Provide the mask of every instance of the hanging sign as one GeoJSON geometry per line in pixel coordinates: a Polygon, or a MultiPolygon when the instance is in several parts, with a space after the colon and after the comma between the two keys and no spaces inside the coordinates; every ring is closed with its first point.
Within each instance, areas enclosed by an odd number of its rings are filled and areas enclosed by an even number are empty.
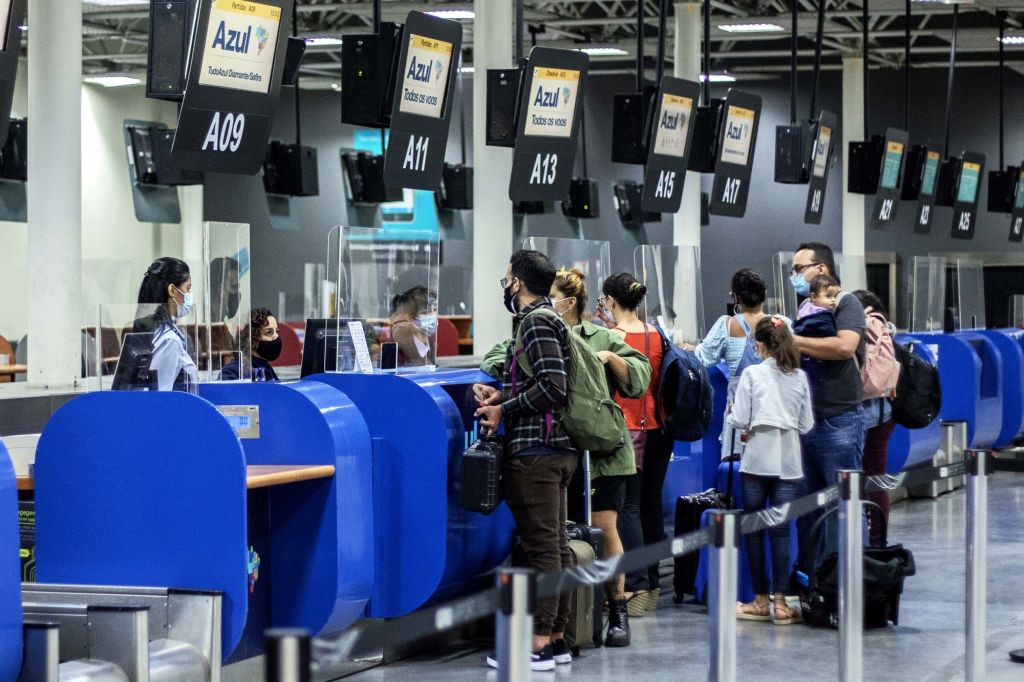
{"type": "Polygon", "coordinates": [[[886,133],[878,186],[872,214],[872,227],[879,228],[886,227],[894,221],[901,195],[901,183],[905,169],[906,152],[909,144],[909,134],[905,131],[894,128],[888,128],[886,133]]]}
{"type": "Polygon", "coordinates": [[[929,233],[935,206],[935,196],[940,164],[940,154],[936,151],[929,150],[926,155],[922,176],[921,189],[919,195],[919,200],[914,229],[915,233],[924,234],[929,233]]]}
{"type": "Polygon", "coordinates": [[[972,239],[974,235],[981,180],[984,169],[985,155],[972,152],[964,152],[958,173],[955,191],[952,231],[952,237],[959,239],[972,239]]]}
{"type": "Polygon", "coordinates": [[[22,27],[25,22],[27,0],[0,0],[0,58],[0,141],[7,139],[11,111],[15,87],[22,35],[22,27]]]}
{"type": "Polygon", "coordinates": [[[1010,241],[1020,243],[1024,238],[1024,162],[1019,168],[1014,191],[1011,215],[1011,227],[1009,237],[1010,241]]]}
{"type": "Polygon", "coordinates": [[[567,195],[572,176],[589,63],[589,55],[575,50],[534,47],[531,51],[518,104],[518,123],[508,197],[513,201],[560,201],[567,195]]]}
{"type": "Polygon", "coordinates": [[[818,120],[817,133],[811,158],[811,171],[808,186],[808,193],[805,211],[804,222],[808,224],[821,224],[827,183],[834,148],[833,139],[836,129],[837,118],[835,114],[823,110],[818,120]]]}
{"type": "Polygon", "coordinates": [[[390,130],[383,171],[387,186],[436,191],[440,185],[451,120],[453,87],[460,62],[462,35],[462,27],[459,22],[436,17],[412,10],[406,20],[398,63],[400,69],[396,79],[390,130]]]}
{"type": "Polygon", "coordinates": [[[709,208],[710,214],[741,218],[745,213],[762,102],[760,96],[736,90],[730,90],[723,104],[723,114],[724,122],[719,133],[718,144],[719,156],[716,164],[709,208]]]}
{"type": "Polygon", "coordinates": [[[694,129],[693,118],[700,96],[700,84],[664,75],[656,96],[656,101],[649,131],[648,153],[644,174],[644,186],[641,201],[642,211],[653,212],[676,213],[680,207],[694,129]]]}
{"type": "Polygon", "coordinates": [[[172,162],[179,169],[253,175],[262,168],[279,94],[287,40],[281,39],[289,33],[293,0],[201,0],[189,60],[188,76],[172,148],[172,162]]]}

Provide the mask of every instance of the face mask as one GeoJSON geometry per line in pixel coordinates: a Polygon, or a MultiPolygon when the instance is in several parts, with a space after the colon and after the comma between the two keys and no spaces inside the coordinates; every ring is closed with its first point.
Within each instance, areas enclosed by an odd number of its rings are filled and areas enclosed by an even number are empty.
{"type": "Polygon", "coordinates": [[[183,301],[177,304],[178,308],[176,318],[181,319],[189,315],[194,307],[193,297],[191,292],[184,292],[176,287],[175,288],[178,292],[182,294],[183,301]]]}
{"type": "Polygon", "coordinates": [[[514,315],[518,312],[514,295],[511,290],[511,283],[504,290],[504,304],[509,313],[514,315]]]}
{"type": "Polygon", "coordinates": [[[271,341],[263,340],[259,340],[257,344],[256,351],[259,356],[269,362],[277,360],[281,353],[282,349],[282,341],[280,337],[271,341]]]}
{"type": "Polygon", "coordinates": [[[434,334],[437,328],[438,323],[436,314],[422,315],[418,319],[419,325],[423,330],[423,331],[429,335],[434,334]]]}
{"type": "Polygon", "coordinates": [[[560,317],[563,317],[572,309],[573,305],[565,305],[560,308],[560,304],[564,304],[571,300],[567,298],[565,299],[561,299],[557,301],[552,301],[552,306],[555,311],[560,317]]]}
{"type": "Polygon", "coordinates": [[[810,285],[809,283],[802,274],[792,273],[790,277],[792,283],[796,294],[799,296],[808,296],[810,293],[810,285]]]}

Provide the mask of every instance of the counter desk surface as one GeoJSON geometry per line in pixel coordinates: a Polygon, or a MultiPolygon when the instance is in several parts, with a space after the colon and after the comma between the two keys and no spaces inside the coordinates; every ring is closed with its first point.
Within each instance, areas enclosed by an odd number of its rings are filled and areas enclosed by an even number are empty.
{"type": "MultiPolygon", "coordinates": [[[[247,465],[246,470],[246,489],[256,489],[298,482],[332,477],[335,473],[335,466],[331,465],[247,465]]],[[[31,476],[17,476],[17,490],[34,490],[35,482],[31,476]]]]}

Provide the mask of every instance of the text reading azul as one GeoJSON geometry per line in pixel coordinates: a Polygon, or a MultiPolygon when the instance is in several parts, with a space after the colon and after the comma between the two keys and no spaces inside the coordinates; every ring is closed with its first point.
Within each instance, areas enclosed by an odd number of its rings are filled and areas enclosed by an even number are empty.
{"type": "Polygon", "coordinates": [[[682,122],[682,112],[678,112],[674,114],[670,114],[664,111],[661,123],[661,127],[666,130],[677,130],[682,122]]]}
{"type": "Polygon", "coordinates": [[[417,61],[415,54],[411,61],[407,77],[419,82],[430,83],[431,79],[431,75],[435,64],[435,60],[429,60],[425,63],[417,61]]]}
{"type": "Polygon", "coordinates": [[[218,28],[211,46],[213,48],[219,48],[223,50],[246,54],[248,53],[253,29],[251,25],[245,32],[239,30],[227,29],[225,21],[221,21],[218,28]]]}

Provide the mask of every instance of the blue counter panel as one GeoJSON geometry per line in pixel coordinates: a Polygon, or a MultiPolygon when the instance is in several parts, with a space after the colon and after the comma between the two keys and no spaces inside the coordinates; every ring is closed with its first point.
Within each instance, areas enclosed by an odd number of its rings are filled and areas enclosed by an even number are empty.
{"type": "Polygon", "coordinates": [[[373,584],[373,547],[372,452],[369,431],[360,411],[343,393],[319,381],[302,381],[282,384],[259,383],[201,384],[200,395],[216,405],[258,405],[261,437],[241,440],[247,464],[330,464],[336,467],[335,477],[268,488],[270,555],[262,558],[269,569],[273,627],[303,627],[315,633],[338,632],[363,615],[373,584]]]}
{"type": "Polygon", "coordinates": [[[979,330],[980,333],[992,341],[1001,354],[1003,374],[1003,406],[1001,430],[993,446],[999,448],[1011,445],[1024,431],[1024,349],[1021,344],[1024,343],[1024,331],[1011,329],[979,330]]]}
{"type": "Polygon", "coordinates": [[[16,680],[21,667],[22,655],[22,626],[20,548],[16,480],[12,463],[4,445],[0,442],[0,680],[16,680]]]}
{"type": "Polygon", "coordinates": [[[37,525],[37,579],[41,582],[172,587],[217,590],[224,592],[222,648],[226,660],[241,638],[248,610],[246,474],[244,453],[237,437],[221,414],[207,401],[185,393],[97,392],[76,397],[54,414],[39,440],[35,466],[37,525]]]}
{"type": "Polygon", "coordinates": [[[718,464],[721,460],[722,446],[721,440],[728,400],[728,387],[729,375],[728,368],[724,363],[708,368],[709,380],[714,392],[712,421],[701,442],[702,466],[701,470],[702,490],[716,486],[718,464]]]}

